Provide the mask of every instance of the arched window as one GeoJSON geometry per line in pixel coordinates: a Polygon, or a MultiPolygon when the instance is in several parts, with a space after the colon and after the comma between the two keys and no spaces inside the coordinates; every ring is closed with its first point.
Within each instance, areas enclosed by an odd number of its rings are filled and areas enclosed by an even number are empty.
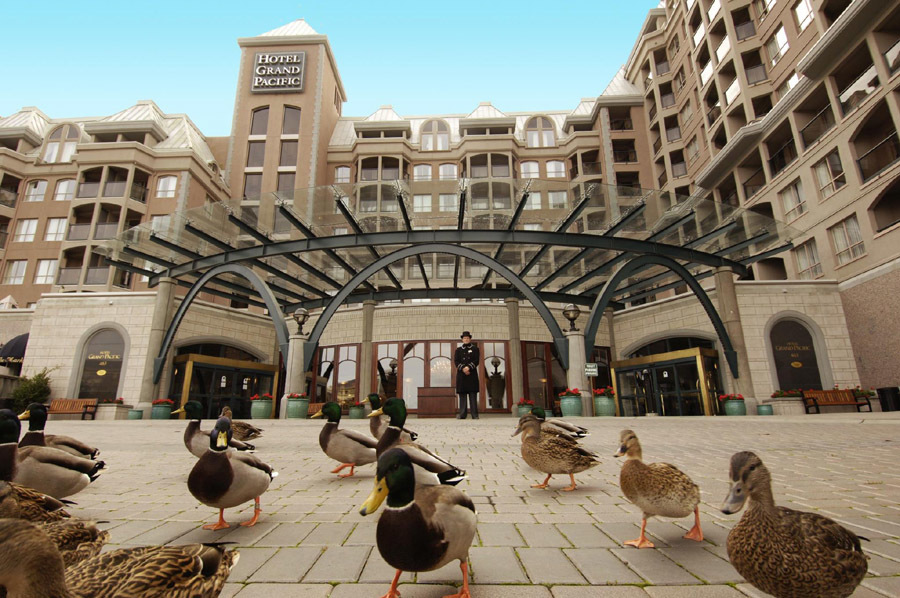
{"type": "Polygon", "coordinates": [[[258,135],[265,136],[267,132],[269,112],[269,108],[266,106],[257,109],[253,111],[251,119],[250,135],[258,135]]]}
{"type": "Polygon", "coordinates": [[[535,117],[528,121],[526,128],[526,142],[528,147],[550,147],[555,146],[555,129],[550,119],[543,117],[535,117]]]}
{"type": "Polygon", "coordinates": [[[432,178],[432,166],[427,164],[419,164],[414,166],[413,171],[413,175],[414,181],[430,181],[432,178]]]}
{"type": "Polygon", "coordinates": [[[77,398],[113,399],[117,398],[125,348],[125,343],[120,333],[113,329],[103,329],[94,333],[85,344],[83,352],[81,370],[81,380],[77,398]]]}
{"type": "Polygon", "coordinates": [[[557,161],[549,161],[546,163],[547,177],[550,178],[566,178],[565,165],[563,161],[557,161]]]}
{"type": "Polygon", "coordinates": [[[806,326],[796,319],[783,319],[773,325],[769,334],[772,352],[779,388],[784,390],[797,389],[822,389],[822,384],[815,347],[812,335],[806,326]]]}
{"type": "Polygon", "coordinates": [[[900,222],[900,184],[896,180],[872,205],[870,209],[875,222],[875,231],[880,232],[891,227],[900,222]]]}
{"type": "Polygon", "coordinates": [[[452,163],[442,164],[439,167],[439,176],[440,180],[452,180],[458,178],[458,170],[457,165],[452,163]]]}
{"type": "Polygon", "coordinates": [[[72,158],[80,135],[77,125],[65,125],[56,128],[50,133],[44,154],[44,162],[49,163],[69,162],[72,158]]]}
{"type": "Polygon", "coordinates": [[[443,121],[432,120],[425,123],[422,128],[421,133],[421,151],[445,151],[449,149],[449,141],[450,137],[449,130],[449,126],[443,121]]]}
{"type": "Polygon", "coordinates": [[[534,161],[528,161],[520,163],[521,174],[521,178],[525,179],[532,178],[539,178],[539,166],[538,162],[534,161]]]}
{"type": "Polygon", "coordinates": [[[54,201],[62,201],[71,200],[75,197],[76,181],[73,179],[64,179],[57,182],[54,198],[54,201]]]}

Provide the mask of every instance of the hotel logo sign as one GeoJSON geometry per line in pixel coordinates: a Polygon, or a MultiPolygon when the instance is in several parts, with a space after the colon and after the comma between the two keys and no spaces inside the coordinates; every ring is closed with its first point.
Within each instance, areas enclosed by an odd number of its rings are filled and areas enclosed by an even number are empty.
{"type": "Polygon", "coordinates": [[[272,93],[303,92],[303,87],[306,52],[257,52],[255,56],[251,89],[252,93],[272,93]]]}

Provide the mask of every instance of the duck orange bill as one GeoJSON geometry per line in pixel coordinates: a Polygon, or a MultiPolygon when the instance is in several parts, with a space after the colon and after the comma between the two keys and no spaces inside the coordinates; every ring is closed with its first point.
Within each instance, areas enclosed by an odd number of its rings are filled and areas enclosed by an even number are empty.
{"type": "Polygon", "coordinates": [[[367,499],[363,504],[359,512],[363,516],[372,513],[378,509],[388,495],[388,489],[386,481],[384,478],[376,478],[375,483],[375,487],[367,499]]]}
{"type": "Polygon", "coordinates": [[[20,420],[29,420],[30,416],[30,411],[26,410],[18,416],[19,421],[20,420]]]}
{"type": "Polygon", "coordinates": [[[319,418],[323,416],[323,412],[324,411],[320,410],[313,415],[309,417],[312,418],[319,418]]]}
{"type": "Polygon", "coordinates": [[[228,448],[228,437],[227,432],[219,432],[217,438],[217,448],[228,448]]]}
{"type": "Polygon", "coordinates": [[[378,409],[373,411],[367,416],[370,418],[377,417],[383,414],[383,410],[384,409],[380,408],[378,409]]]}

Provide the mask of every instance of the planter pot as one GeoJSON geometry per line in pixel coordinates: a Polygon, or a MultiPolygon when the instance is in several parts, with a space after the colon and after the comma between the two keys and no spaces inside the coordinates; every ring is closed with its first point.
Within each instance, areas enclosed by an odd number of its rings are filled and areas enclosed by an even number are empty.
{"type": "Polygon", "coordinates": [[[151,419],[158,420],[166,420],[170,419],[172,409],[172,405],[153,405],[151,411],[151,419]]]}
{"type": "Polygon", "coordinates": [[[366,410],[364,406],[350,406],[349,409],[349,419],[365,419],[366,415],[366,410]]]}
{"type": "Polygon", "coordinates": [[[128,418],[128,412],[132,406],[129,405],[106,403],[97,405],[96,418],[98,420],[123,420],[128,418]]]}
{"type": "Polygon", "coordinates": [[[528,405],[520,406],[517,405],[517,413],[520,418],[530,413],[533,407],[532,405],[528,405]]]}
{"type": "Polygon", "coordinates": [[[251,401],[251,419],[270,419],[272,412],[272,405],[273,401],[269,399],[259,399],[251,401]]]}
{"type": "Polygon", "coordinates": [[[139,409],[128,409],[127,419],[132,420],[141,420],[143,417],[143,410],[139,409]]]}
{"type": "Polygon", "coordinates": [[[309,399],[306,397],[302,398],[287,398],[287,405],[286,416],[290,419],[304,419],[308,417],[309,403],[309,399]]]}
{"type": "Polygon", "coordinates": [[[767,405],[757,405],[757,415],[764,416],[770,416],[774,414],[773,407],[774,406],[766,404],[767,405]]]}
{"type": "Polygon", "coordinates": [[[731,416],[742,416],[746,415],[746,406],[744,400],[726,400],[724,403],[724,410],[726,415],[731,416]]]}
{"type": "Polygon", "coordinates": [[[573,417],[582,415],[582,404],[581,397],[576,395],[577,396],[564,396],[560,398],[560,407],[563,417],[573,417]]]}
{"type": "Polygon", "coordinates": [[[615,398],[601,395],[593,397],[594,411],[594,416],[616,416],[615,398]]]}

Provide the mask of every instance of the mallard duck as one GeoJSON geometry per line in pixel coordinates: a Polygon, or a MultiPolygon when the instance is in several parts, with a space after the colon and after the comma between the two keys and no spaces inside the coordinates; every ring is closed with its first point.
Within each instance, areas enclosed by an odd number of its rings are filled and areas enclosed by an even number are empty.
{"type": "Polygon", "coordinates": [[[271,467],[247,452],[228,450],[228,446],[233,434],[230,419],[220,416],[209,436],[209,449],[195,464],[189,475],[187,485],[191,494],[203,504],[219,509],[219,519],[217,523],[203,526],[204,529],[217,530],[230,527],[224,520],[224,509],[238,506],[252,499],[255,501],[254,516],[249,520],[241,523],[242,526],[254,526],[261,512],[260,497],[268,488],[272,479],[278,475],[271,467]]]}
{"type": "Polygon", "coordinates": [[[35,491],[30,488],[17,484],[5,481],[0,481],[0,518],[16,518],[36,522],[59,521],[67,519],[71,516],[65,509],[65,504],[61,501],[35,491]]]}
{"type": "Polygon", "coordinates": [[[63,559],[65,567],[69,567],[84,560],[97,555],[110,538],[109,532],[98,529],[95,522],[77,519],[66,519],[61,521],[41,522],[34,522],[51,540],[55,544],[63,559]]]}
{"type": "Polygon", "coordinates": [[[572,484],[562,490],[571,491],[576,489],[575,475],[599,464],[597,455],[585,449],[572,439],[557,434],[547,433],[542,430],[542,422],[532,413],[521,417],[513,436],[522,434],[521,454],[526,463],[535,469],[548,475],[543,482],[532,486],[534,488],[547,488],[553,474],[568,474],[572,484]]]}
{"type": "Polygon", "coordinates": [[[30,446],[19,449],[18,442],[21,427],[19,419],[11,410],[3,409],[0,413],[0,480],[15,482],[57,499],[72,495],[80,491],[97,478],[105,466],[104,462],[77,457],[64,451],[48,447],[30,446]]]}
{"type": "Polygon", "coordinates": [[[582,439],[591,433],[585,428],[560,419],[553,419],[547,420],[544,409],[540,407],[533,407],[531,413],[537,417],[541,422],[541,428],[543,432],[564,436],[574,440],[582,439]]]}
{"type": "Polygon", "coordinates": [[[0,586],[6,587],[11,597],[48,598],[212,598],[219,595],[230,571],[238,560],[238,553],[214,544],[194,544],[179,546],[153,546],[119,549],[94,556],[65,569],[59,551],[47,535],[33,524],[22,520],[4,519],[0,521],[0,586]]]}
{"type": "Polygon", "coordinates": [[[242,421],[234,420],[230,407],[226,405],[223,408],[220,417],[227,417],[232,423],[233,436],[235,440],[242,441],[252,440],[262,436],[263,429],[257,427],[242,421]]]}
{"type": "Polygon", "coordinates": [[[48,417],[48,411],[45,405],[38,403],[31,403],[23,413],[19,415],[19,419],[29,421],[29,430],[20,440],[19,447],[32,446],[45,446],[62,450],[83,458],[96,459],[100,453],[99,449],[90,446],[69,436],[45,434],[44,430],[48,417]]]}
{"type": "MultiPolygon", "coordinates": [[[[209,450],[210,442],[210,432],[201,430],[201,420],[203,411],[203,407],[201,403],[197,401],[188,401],[186,404],[177,410],[172,412],[172,415],[181,413],[185,413],[190,420],[184,434],[183,440],[186,447],[191,453],[197,457],[201,457],[209,450]]],[[[255,450],[255,446],[233,438],[229,442],[229,447],[242,451],[255,450]]]]}
{"type": "Polygon", "coordinates": [[[775,506],[770,473],[757,455],[751,452],[739,452],[732,456],[730,464],[731,489],[721,509],[726,514],[738,513],[749,499],[749,504],[741,519],[731,530],[727,539],[727,553],[732,566],[753,586],[778,598],[844,598],[852,594],[867,573],[867,558],[862,551],[859,537],[834,521],[822,515],[775,506]]]}
{"type": "Polygon", "coordinates": [[[626,461],[620,472],[620,487],[625,497],[642,510],[642,517],[640,537],[624,544],[641,548],[653,548],[654,544],[646,538],[645,531],[648,517],[656,516],[679,518],[688,517],[693,511],[695,518],[694,527],[682,537],[700,542],[703,538],[699,517],[700,488],[687,475],[671,464],[663,463],[645,464],[642,460],[642,450],[636,434],[630,430],[623,430],[620,434],[620,446],[614,457],[626,456],[626,461]]]}
{"type": "Polygon", "coordinates": [[[325,454],[342,464],[330,472],[336,474],[349,466],[351,472],[338,476],[342,478],[353,476],[356,466],[365,465],[376,462],[376,440],[354,430],[338,428],[341,418],[341,409],[339,404],[335,402],[326,402],[318,412],[310,417],[315,418],[326,417],[327,420],[319,435],[319,444],[325,454]]]}
{"type": "Polygon", "coordinates": [[[397,447],[407,453],[415,467],[417,483],[421,485],[447,484],[454,485],[466,478],[466,472],[458,468],[429,450],[420,444],[412,442],[402,442],[401,433],[407,417],[407,412],[404,400],[400,398],[389,398],[382,407],[369,414],[369,418],[375,418],[387,413],[389,417],[389,424],[383,433],[377,444],[376,452],[379,457],[392,448],[397,447]]]}
{"type": "Polygon", "coordinates": [[[387,498],[387,509],[381,516],[377,524],[376,539],[378,550],[386,562],[397,570],[389,591],[384,598],[399,598],[397,584],[403,571],[423,572],[436,570],[455,560],[459,560],[464,583],[458,593],[444,598],[469,598],[467,557],[476,529],[476,512],[472,500],[458,488],[447,486],[417,486],[412,463],[408,454],[399,448],[393,448],[379,457],[374,489],[361,508],[360,514],[364,516],[377,510],[383,501],[387,498]]]}
{"type": "MultiPolygon", "coordinates": [[[[382,416],[370,418],[370,432],[376,440],[380,439],[384,432],[388,426],[388,418],[382,416]]],[[[381,408],[381,400],[379,394],[371,393],[361,402],[370,404],[373,411],[377,410],[381,408]]],[[[417,440],[418,434],[403,427],[400,438],[404,442],[411,442],[417,440]]]]}

